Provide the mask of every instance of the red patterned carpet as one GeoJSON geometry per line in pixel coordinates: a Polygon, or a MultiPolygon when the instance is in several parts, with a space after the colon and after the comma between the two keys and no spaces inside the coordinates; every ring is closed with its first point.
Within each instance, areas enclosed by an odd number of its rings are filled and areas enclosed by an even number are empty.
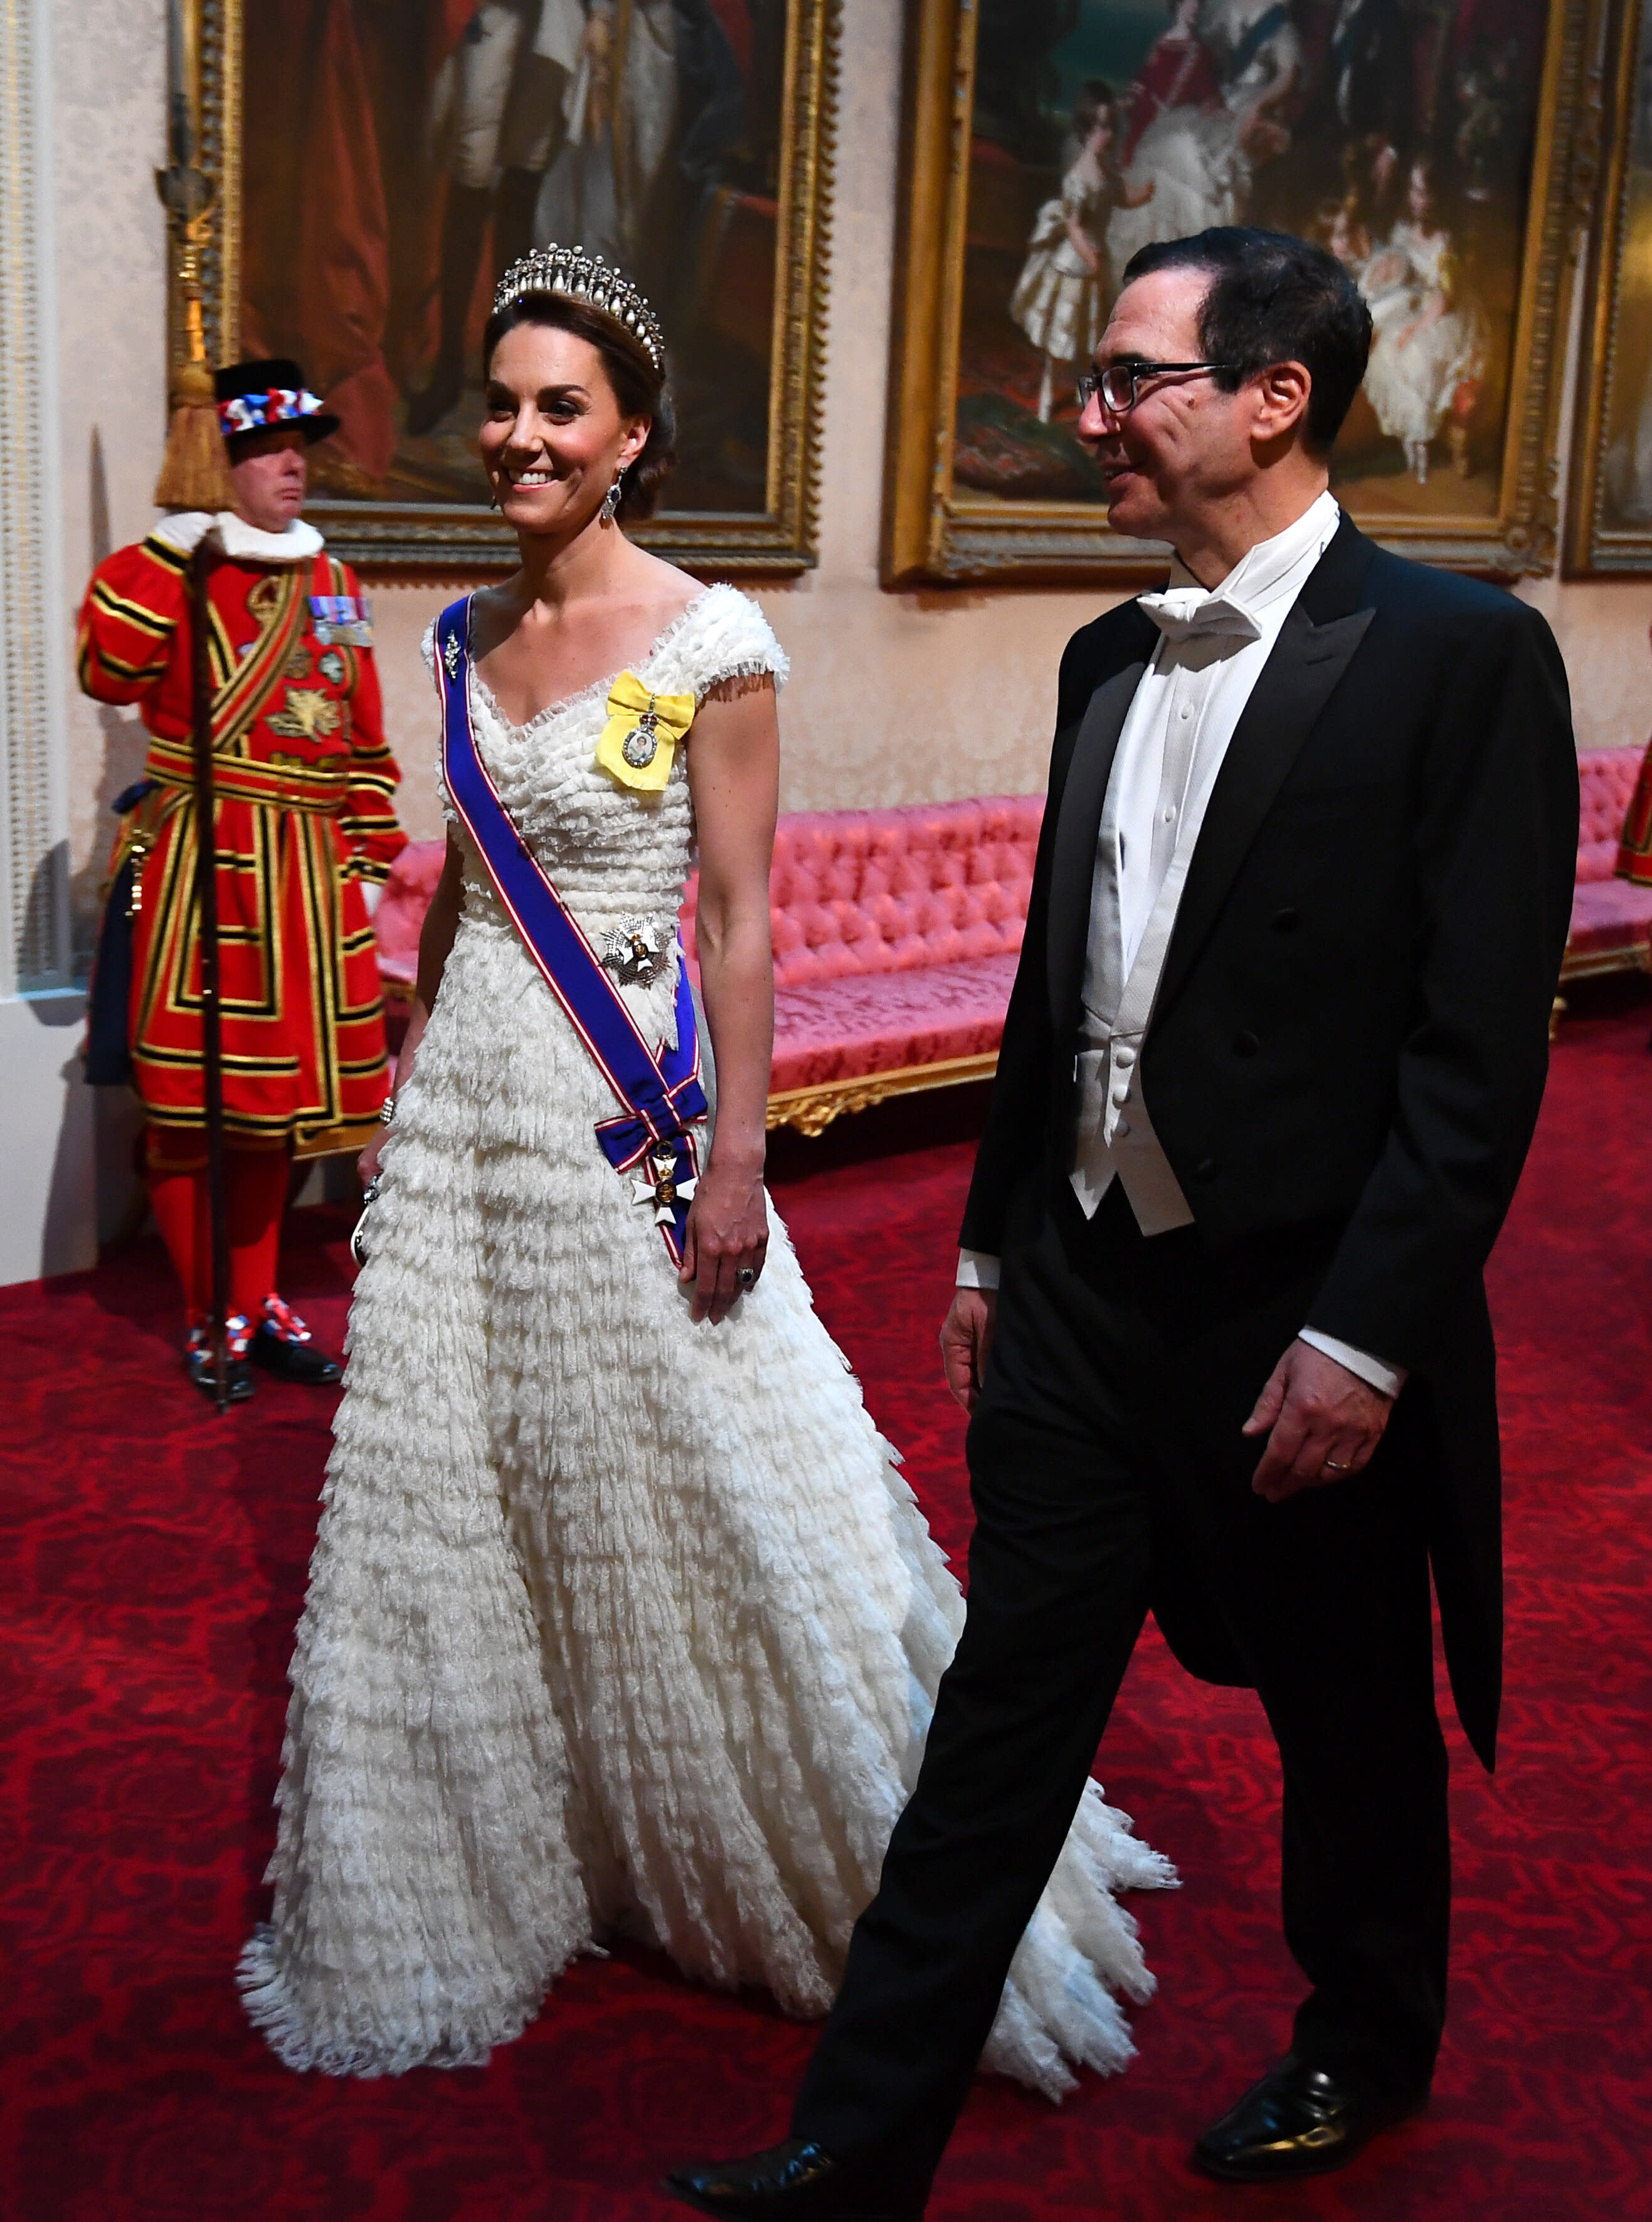
{"type": "MultiPolygon", "coordinates": [[[[173,1371],[171,1301],[158,1255],[141,1246],[91,1275],[0,1296],[7,1477],[0,1506],[0,1714],[5,1727],[0,1916],[9,1991],[0,2022],[0,2213],[35,2222],[663,2222],[675,2212],[649,2187],[668,2159],[768,2140],[810,2042],[760,1999],[708,1997],[640,1951],[578,1966],[528,2037],[481,2070],[355,2085],[293,2077],[277,2065],[239,2016],[230,1969],[261,1903],[284,1685],[325,1450],[326,1400],[276,1387],[220,1423],[173,1371]]],[[[1138,1905],[1161,1994],[1134,2018],[1141,2057],[1125,2078],[1087,2084],[1059,2111],[996,2081],[979,2085],[936,2190],[934,2222],[1007,2222],[1021,2216],[1351,2222],[1427,2216],[1554,2222],[1652,2215],[1652,1857],[1646,1547],[1652,1520],[1652,1158],[1646,1007],[1576,1015],[1561,1037],[1538,1146],[1494,1271],[1510,1470],[1510,1687],[1502,1769],[1489,1784],[1452,1730],[1459,1854],[1453,2015],[1432,2110],[1350,2173],[1285,2195],[1203,2186],[1185,2166],[1187,2139],[1279,2043],[1296,1986],[1275,1923],[1274,1766],[1253,1702],[1181,1679],[1155,1641],[1139,1653],[1099,1768],[1111,1793],[1180,1865],[1184,1888],[1138,1905]]],[[[871,1114],[856,1128],[777,1152],[776,1188],[822,1305],[949,1546],[964,1537],[956,1421],[934,1383],[933,1342],[977,1105],[961,1100],[871,1114]]],[[[290,1292],[336,1341],[347,1289],[337,1216],[300,1215],[290,1292]]]]}

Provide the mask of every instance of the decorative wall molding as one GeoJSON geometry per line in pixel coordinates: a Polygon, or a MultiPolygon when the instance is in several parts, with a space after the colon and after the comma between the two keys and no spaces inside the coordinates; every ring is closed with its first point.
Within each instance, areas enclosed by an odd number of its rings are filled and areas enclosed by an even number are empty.
{"type": "Polygon", "coordinates": [[[0,998],[66,984],[71,960],[65,733],[63,728],[60,547],[61,464],[56,409],[56,329],[48,116],[51,14],[35,0],[0,0],[0,998]]]}

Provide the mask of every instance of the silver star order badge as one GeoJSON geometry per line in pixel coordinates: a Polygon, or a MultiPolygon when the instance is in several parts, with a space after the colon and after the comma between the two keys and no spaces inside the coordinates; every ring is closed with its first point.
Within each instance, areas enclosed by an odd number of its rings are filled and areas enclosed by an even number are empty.
{"type": "Polygon", "coordinates": [[[633,1183],[633,1202],[638,1205],[654,1205],[653,1219],[656,1225],[671,1224],[676,1203],[691,1201],[698,1184],[694,1176],[680,1181],[675,1177],[676,1152],[663,1145],[650,1151],[645,1159],[653,1177],[635,1177],[633,1183]]]}
{"type": "Polygon", "coordinates": [[[663,967],[670,937],[667,929],[656,920],[640,917],[627,917],[604,936],[600,961],[622,985],[651,981],[663,967]]]}

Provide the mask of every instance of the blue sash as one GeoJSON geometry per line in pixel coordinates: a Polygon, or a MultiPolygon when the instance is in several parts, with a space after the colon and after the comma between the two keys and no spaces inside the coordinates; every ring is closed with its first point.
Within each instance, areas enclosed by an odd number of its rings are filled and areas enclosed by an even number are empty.
{"type": "Polygon", "coordinates": [[[621,1176],[640,1168],[634,1200],[649,1205],[675,1264],[682,1261],[683,1229],[699,1174],[694,1126],[707,1117],[692,994],[679,947],[675,1001],[677,1047],[650,1049],[616,985],[516,829],[476,749],[468,705],[468,597],[444,610],[436,628],[436,667],[443,707],[442,765],[449,797],[526,949],[623,1108],[619,1116],[596,1123],[595,1134],[605,1156],[621,1176]]]}
{"type": "Polygon", "coordinates": [[[1289,22],[1291,10],[1284,0],[1270,8],[1251,25],[1237,43],[1231,57],[1227,74],[1231,80],[1239,78],[1260,52],[1289,22]]]}

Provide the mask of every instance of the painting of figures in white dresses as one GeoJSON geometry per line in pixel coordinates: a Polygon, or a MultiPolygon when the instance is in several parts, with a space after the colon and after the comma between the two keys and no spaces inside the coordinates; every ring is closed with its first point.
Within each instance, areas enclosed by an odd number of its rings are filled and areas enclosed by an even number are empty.
{"type": "Polygon", "coordinates": [[[1100,476],[1075,439],[1077,388],[1130,256],[1144,244],[1227,223],[1261,224],[1320,240],[1343,260],[1368,298],[1375,333],[1368,373],[1336,452],[1335,489],[1360,521],[1403,537],[1458,529],[1489,533],[1507,519],[1510,452],[1523,367],[1549,335],[1520,329],[1546,217],[1543,197],[1567,93],[1559,66],[1573,9],[1567,0],[978,0],[952,455],[954,499],[1030,505],[1100,501],[1100,476]]]}

